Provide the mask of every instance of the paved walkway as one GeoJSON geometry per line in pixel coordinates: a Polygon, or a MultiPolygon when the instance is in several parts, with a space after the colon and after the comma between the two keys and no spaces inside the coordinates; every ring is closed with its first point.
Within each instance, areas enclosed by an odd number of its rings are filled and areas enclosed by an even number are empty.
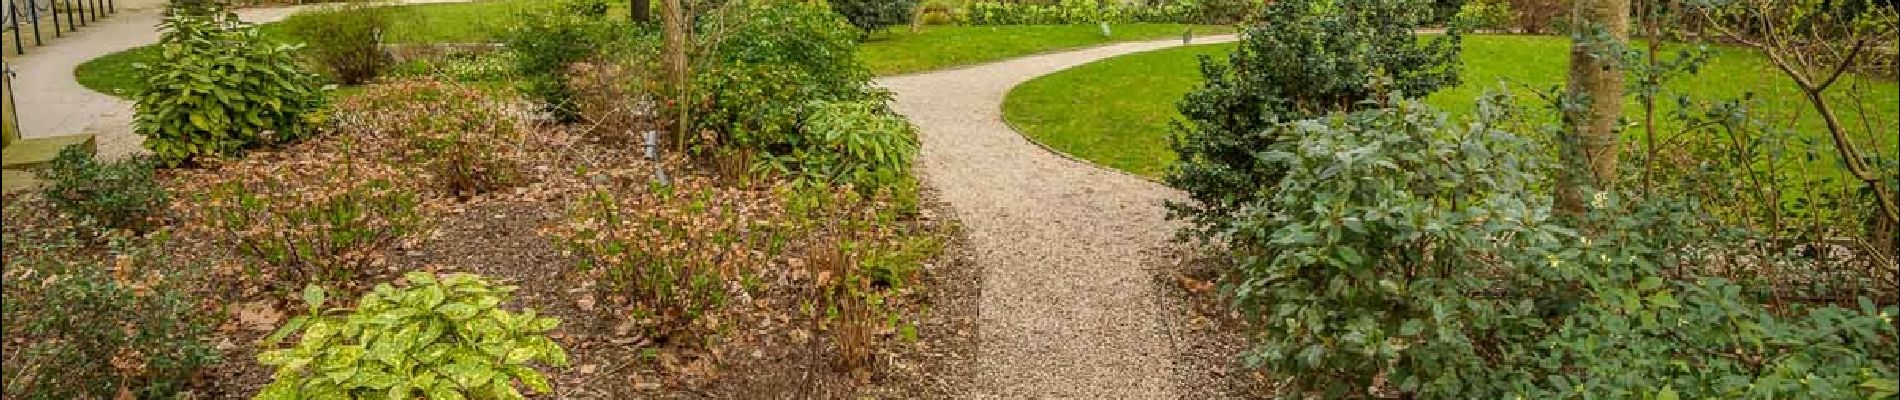
{"type": "MultiPolygon", "coordinates": [[[[1150,399],[1196,397],[1197,389],[1180,387],[1172,372],[1174,338],[1168,327],[1173,316],[1163,310],[1153,269],[1170,265],[1170,239],[1180,226],[1165,219],[1164,200],[1185,198],[1179,192],[1149,181],[1068,159],[1034,145],[1002,122],[1001,105],[1009,89],[1032,78],[1107,57],[1180,45],[1180,40],[1120,44],[1023,58],[968,68],[881,79],[880,84],[897,92],[896,108],[920,128],[923,145],[919,168],[925,182],[940,192],[966,228],[976,260],[984,269],[979,324],[980,343],[973,398],[1133,398],[1150,399]]],[[[1196,43],[1232,40],[1232,36],[1199,39],[1196,43]]]]}

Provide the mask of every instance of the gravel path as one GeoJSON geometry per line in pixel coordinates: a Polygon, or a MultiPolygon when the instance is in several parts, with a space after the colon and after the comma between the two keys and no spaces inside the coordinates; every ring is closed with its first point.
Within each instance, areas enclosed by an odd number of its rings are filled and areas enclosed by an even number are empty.
{"type": "MultiPolygon", "coordinates": [[[[979,347],[971,398],[1193,398],[1198,389],[1179,384],[1171,369],[1174,358],[1173,314],[1164,310],[1153,271],[1173,264],[1170,239],[1179,226],[1165,219],[1164,200],[1184,198],[1180,193],[1156,183],[1069,159],[1034,145],[1004,123],[1000,107],[1010,88],[1035,77],[1107,57],[1182,45],[1179,40],[1119,44],[1036,56],[960,69],[882,79],[879,83],[897,93],[896,109],[920,127],[923,147],[919,169],[926,184],[939,190],[966,229],[976,261],[984,269],[979,322],[979,347]]],[[[1232,35],[1194,40],[1196,44],[1233,40],[1232,35]]]]}

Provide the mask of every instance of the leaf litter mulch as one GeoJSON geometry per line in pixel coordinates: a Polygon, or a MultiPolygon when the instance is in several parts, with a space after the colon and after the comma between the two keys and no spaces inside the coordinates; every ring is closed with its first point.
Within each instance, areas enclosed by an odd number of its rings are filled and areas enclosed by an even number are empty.
{"type": "MultiPolygon", "coordinates": [[[[836,345],[808,310],[810,305],[792,260],[772,260],[755,271],[759,283],[704,317],[709,333],[691,343],[670,343],[649,336],[630,303],[602,287],[596,276],[576,267],[577,260],[544,232],[569,219],[573,202],[598,190],[612,190],[623,196],[638,196],[656,165],[632,157],[632,147],[623,140],[537,126],[514,156],[524,177],[518,186],[468,198],[424,190],[420,208],[431,219],[430,229],[373,251],[366,272],[352,281],[334,283],[357,291],[412,271],[473,272],[519,287],[512,308],[530,308],[562,320],[553,337],[569,351],[572,366],[546,369],[556,390],[539,398],[952,398],[968,386],[966,362],[974,352],[976,306],[981,276],[962,249],[954,225],[926,190],[919,212],[899,222],[907,232],[943,237],[945,250],[924,262],[909,285],[886,289],[882,320],[873,330],[869,367],[849,372],[832,366],[836,345]]],[[[221,352],[221,360],[200,373],[189,394],[197,398],[248,398],[271,379],[272,370],[255,362],[258,342],[299,309],[277,275],[235,250],[228,232],[211,228],[206,207],[216,186],[230,182],[264,179],[286,182],[290,190],[334,191],[340,167],[354,180],[385,179],[424,188],[431,177],[400,157],[378,159],[376,145],[329,135],[275,150],[255,152],[242,159],[193,168],[161,171],[161,181],[175,195],[171,209],[159,217],[170,239],[157,246],[184,260],[171,265],[198,267],[195,291],[205,299],[205,312],[223,316],[209,340],[221,352]]],[[[671,161],[666,167],[682,180],[725,185],[701,168],[688,161],[671,161]]],[[[8,230],[69,229],[56,223],[8,218],[8,230]]],[[[7,197],[10,207],[51,208],[35,194],[7,197]]],[[[757,183],[710,193],[771,190],[757,183]]]]}

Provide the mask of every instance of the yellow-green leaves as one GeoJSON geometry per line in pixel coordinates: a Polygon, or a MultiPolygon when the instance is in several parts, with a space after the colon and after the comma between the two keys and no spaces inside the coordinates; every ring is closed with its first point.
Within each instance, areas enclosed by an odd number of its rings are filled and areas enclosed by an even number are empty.
{"type": "Polygon", "coordinates": [[[333,396],[407,398],[419,392],[434,399],[484,398],[511,399],[524,398],[512,383],[518,380],[536,393],[552,391],[546,377],[533,369],[532,365],[566,366],[566,351],[545,335],[560,322],[552,317],[537,317],[532,310],[517,313],[497,308],[508,299],[513,287],[495,286],[475,275],[457,274],[440,277],[425,273],[410,273],[404,277],[410,286],[402,288],[382,284],[361,299],[354,310],[323,311],[324,291],[313,287],[303,292],[313,314],[295,319],[272,337],[280,338],[301,328],[300,342],[294,348],[266,350],[259,355],[259,363],[277,366],[276,380],[257,395],[258,399],[295,399],[333,396]]]}

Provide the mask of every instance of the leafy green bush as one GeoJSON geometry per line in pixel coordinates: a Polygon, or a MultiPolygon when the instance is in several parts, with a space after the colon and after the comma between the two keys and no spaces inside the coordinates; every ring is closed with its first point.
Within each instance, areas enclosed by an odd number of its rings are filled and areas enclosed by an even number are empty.
{"type": "Polygon", "coordinates": [[[726,33],[719,42],[706,44],[718,52],[708,55],[716,65],[700,71],[694,78],[694,91],[703,98],[690,103],[704,108],[693,112],[697,127],[717,132],[722,136],[697,144],[704,149],[733,146],[775,154],[788,153],[807,105],[817,101],[860,101],[883,97],[883,93],[872,90],[870,71],[856,59],[856,30],[841,17],[817,3],[749,1],[731,6],[736,15],[725,19],[738,21],[737,25],[724,27],[726,33]]]}
{"type": "Polygon", "coordinates": [[[213,225],[225,231],[241,253],[267,263],[281,290],[295,290],[296,286],[329,282],[350,282],[368,270],[371,262],[379,258],[378,254],[400,240],[422,232],[427,224],[425,218],[418,210],[419,202],[415,193],[380,180],[361,183],[349,182],[333,187],[294,189],[277,182],[267,182],[251,187],[236,182],[223,185],[211,194],[213,225]]]}
{"type": "Polygon", "coordinates": [[[828,2],[832,9],[845,17],[848,22],[862,30],[866,36],[874,31],[891,26],[906,24],[910,23],[913,16],[913,10],[917,4],[917,0],[829,0],[828,2]]]}
{"type": "Polygon", "coordinates": [[[533,309],[518,313],[499,308],[512,299],[513,286],[497,286],[473,274],[453,274],[440,277],[418,272],[406,274],[408,286],[401,289],[382,283],[359,300],[353,309],[325,310],[326,292],[314,285],[305,289],[303,298],[310,314],[293,318],[263,343],[268,349],[257,356],[260,363],[277,367],[274,381],[262,389],[257,399],[355,398],[373,397],[454,399],[465,398],[524,398],[513,382],[517,380],[537,394],[553,390],[547,378],[533,367],[535,363],[559,367],[568,365],[567,353],[547,335],[560,324],[556,318],[537,316],[533,309]],[[291,348],[274,348],[284,337],[300,332],[298,343],[291,348]]]}
{"type": "Polygon", "coordinates": [[[197,370],[216,361],[218,353],[205,339],[213,323],[191,297],[175,271],[158,271],[152,267],[167,266],[161,252],[126,248],[113,260],[72,259],[84,242],[70,235],[47,242],[13,234],[11,229],[5,240],[10,248],[33,247],[41,253],[22,256],[10,252],[5,262],[3,319],[0,323],[8,349],[4,354],[4,395],[8,398],[43,399],[100,398],[128,395],[140,398],[169,398],[183,391],[197,370]]]}
{"type": "Polygon", "coordinates": [[[134,130],[146,137],[145,146],[154,152],[158,160],[168,165],[178,165],[196,157],[221,157],[238,155],[245,150],[297,140],[310,133],[305,115],[321,107],[324,99],[318,76],[304,69],[296,55],[297,46],[279,44],[263,37],[256,27],[238,21],[235,14],[213,14],[202,16],[186,13],[173,13],[160,24],[159,63],[139,66],[148,87],[136,97],[134,130]]]}
{"type": "Polygon", "coordinates": [[[66,212],[89,219],[105,227],[143,231],[153,226],[155,214],[164,210],[169,200],[169,193],[155,180],[154,171],[155,164],[150,158],[140,157],[114,162],[97,162],[91,153],[76,147],[67,147],[47,167],[37,173],[48,183],[43,193],[50,202],[66,212]]]}
{"type": "Polygon", "coordinates": [[[339,102],[334,113],[342,130],[365,140],[365,145],[379,146],[413,165],[419,166],[448,193],[466,198],[512,185],[519,180],[518,166],[508,155],[517,150],[521,139],[521,123],[506,104],[477,89],[424,78],[373,85],[359,94],[339,102]]]}
{"type": "Polygon", "coordinates": [[[1261,169],[1274,172],[1261,184],[1259,199],[1240,205],[1230,221],[1233,258],[1238,264],[1228,289],[1240,307],[1260,321],[1259,346],[1247,360],[1285,378],[1292,394],[1315,389],[1334,399],[1362,393],[1384,371],[1400,390],[1436,397],[1493,397],[1463,386],[1491,384],[1480,380],[1489,368],[1469,340],[1528,329],[1538,310],[1506,300],[1471,296],[1485,288],[1512,283],[1511,276],[1489,281],[1484,256],[1534,244],[1564,234],[1541,223],[1549,211],[1527,192],[1542,176],[1528,141],[1481,127],[1465,132],[1446,132],[1437,115],[1412,102],[1398,107],[1271,125],[1259,133],[1274,145],[1261,149],[1261,169]],[[1464,385],[1441,383],[1439,377],[1468,380],[1464,385]]]}
{"type": "Polygon", "coordinates": [[[1453,18],[1455,22],[1460,23],[1469,28],[1488,31],[1508,31],[1513,27],[1516,21],[1517,15],[1506,0],[1480,0],[1465,3],[1453,18]]]}
{"type": "Polygon", "coordinates": [[[1192,202],[1172,204],[1173,216],[1190,220],[1203,240],[1226,228],[1225,219],[1256,198],[1279,176],[1255,155],[1281,139],[1259,133],[1278,122],[1306,119],[1332,112],[1377,107],[1379,90],[1410,96],[1424,96],[1440,88],[1458,84],[1458,34],[1455,30],[1442,37],[1422,41],[1413,31],[1431,18],[1424,0],[1280,0],[1266,6],[1264,20],[1273,22],[1270,27],[1252,27],[1225,63],[1203,58],[1201,69],[1205,82],[1177,104],[1185,120],[1174,124],[1177,161],[1165,180],[1190,194],[1192,202]],[[1386,75],[1391,81],[1375,81],[1374,74],[1386,75]]]}
{"type": "Polygon", "coordinates": [[[310,40],[303,52],[327,68],[333,77],[339,82],[352,85],[364,83],[376,77],[394,61],[383,51],[381,37],[391,23],[390,11],[384,6],[352,1],[340,6],[317,8],[313,10],[297,13],[281,22],[292,35],[310,40]]]}
{"type": "Polygon", "coordinates": [[[518,15],[521,22],[506,33],[503,40],[509,50],[515,53],[516,69],[522,79],[520,90],[542,101],[547,110],[564,123],[577,121],[579,117],[574,105],[574,93],[566,77],[569,68],[575,63],[600,53],[623,26],[604,17],[606,2],[598,0],[565,0],[552,5],[518,15]]]}
{"type": "Polygon", "coordinates": [[[1664,196],[1625,203],[1606,193],[1594,200],[1589,223],[1608,235],[1578,233],[1551,219],[1552,195],[1542,182],[1556,164],[1532,142],[1502,129],[1512,113],[1507,104],[1485,102],[1476,121],[1447,127],[1443,115],[1406,100],[1395,107],[1271,125],[1260,134],[1274,138],[1259,158],[1275,178],[1262,185],[1261,198],[1239,206],[1225,237],[1234,265],[1224,289],[1258,325],[1258,347],[1245,358],[1285,381],[1284,391],[1336,397],[1364,396],[1379,391],[1428,398],[1563,398],[1598,395],[1617,397],[1768,397],[1858,398],[1890,395],[1898,371],[1889,355],[1897,351],[1891,306],[1882,311],[1863,299],[1860,311],[1828,307],[1785,306],[1771,309],[1741,287],[1718,280],[1665,280],[1690,265],[1728,262],[1782,263],[1786,257],[1741,261],[1726,258],[1762,241],[1761,236],[1728,228],[1686,198],[1664,196]]]}
{"type": "Polygon", "coordinates": [[[906,119],[891,113],[880,104],[869,102],[821,102],[810,105],[810,114],[803,127],[804,134],[790,138],[789,153],[770,156],[761,162],[761,166],[792,177],[795,182],[803,184],[850,184],[867,191],[889,188],[910,177],[909,169],[919,146],[915,132],[906,119]]]}

